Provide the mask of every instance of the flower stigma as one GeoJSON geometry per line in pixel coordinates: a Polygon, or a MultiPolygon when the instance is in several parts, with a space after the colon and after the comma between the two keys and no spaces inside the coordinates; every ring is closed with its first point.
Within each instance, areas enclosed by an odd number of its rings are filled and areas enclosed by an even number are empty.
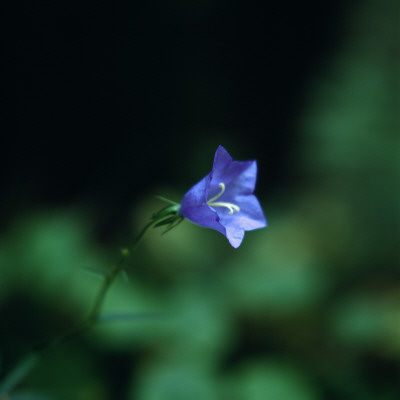
{"type": "Polygon", "coordinates": [[[227,202],[218,202],[214,201],[221,197],[225,190],[225,184],[221,182],[220,184],[219,182],[219,187],[221,188],[220,192],[215,196],[207,201],[207,204],[212,207],[226,207],[229,211],[230,216],[231,215],[235,212],[239,212],[240,211],[240,207],[235,204],[227,202]]]}

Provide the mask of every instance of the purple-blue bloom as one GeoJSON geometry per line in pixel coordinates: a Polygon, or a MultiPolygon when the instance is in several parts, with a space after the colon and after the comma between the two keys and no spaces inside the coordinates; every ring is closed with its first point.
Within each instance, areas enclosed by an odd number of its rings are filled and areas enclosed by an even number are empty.
{"type": "Polygon", "coordinates": [[[262,228],[267,226],[266,218],[258,201],[253,193],[255,188],[257,173],[257,161],[234,161],[224,147],[219,146],[215,154],[213,167],[210,173],[190,189],[183,197],[179,213],[192,222],[205,227],[217,230],[226,236],[230,243],[235,248],[239,247],[243,239],[245,231],[262,228]]]}

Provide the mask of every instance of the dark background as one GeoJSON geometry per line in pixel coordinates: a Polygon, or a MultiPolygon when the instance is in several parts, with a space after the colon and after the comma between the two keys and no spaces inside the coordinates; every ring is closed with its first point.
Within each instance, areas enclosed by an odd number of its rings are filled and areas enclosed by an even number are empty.
{"type": "Polygon", "coordinates": [[[221,143],[236,160],[257,159],[259,168],[256,192],[268,220],[269,228],[247,233],[240,249],[232,249],[222,234],[184,222],[166,235],[150,232],[126,265],[129,284],[118,277],[106,297],[103,311],[114,317],[126,312],[131,318],[103,323],[46,353],[30,372],[23,373],[6,400],[106,400],[111,399],[172,400],[398,400],[400,368],[399,177],[398,137],[400,105],[398,19],[400,3],[396,0],[272,2],[240,1],[5,1],[0,2],[1,57],[0,90],[1,145],[0,168],[0,388],[10,371],[19,371],[27,354],[83,322],[99,289],[98,271],[109,271],[121,247],[128,245],[153,213],[165,205],[154,197],[157,193],[178,201],[189,188],[210,171],[215,150],[221,143]]]}
{"type": "Polygon", "coordinates": [[[355,3],[346,1],[324,2],[314,1],[262,2],[246,1],[165,2],[133,1],[114,2],[97,1],[67,2],[3,1],[1,5],[1,74],[2,152],[0,172],[2,195],[1,219],[4,224],[28,208],[69,204],[83,201],[100,210],[97,219],[109,229],[114,229],[139,194],[158,183],[180,184],[183,191],[207,171],[189,174],[191,161],[205,149],[208,164],[218,144],[225,145],[237,159],[257,158],[263,166],[260,175],[268,181],[268,193],[299,178],[294,166],[296,139],[295,121],[302,107],[305,92],[315,73],[330,62],[331,55],[343,33],[344,15],[355,3]]]}

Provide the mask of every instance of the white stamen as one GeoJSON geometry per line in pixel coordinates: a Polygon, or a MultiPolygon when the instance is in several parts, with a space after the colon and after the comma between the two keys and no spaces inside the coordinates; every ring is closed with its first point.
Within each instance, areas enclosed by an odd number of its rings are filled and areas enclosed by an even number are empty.
{"type": "Polygon", "coordinates": [[[214,201],[221,197],[225,190],[225,184],[221,182],[219,185],[220,189],[221,187],[221,191],[215,196],[207,201],[207,205],[214,207],[224,207],[228,208],[229,212],[230,215],[234,213],[234,212],[238,212],[240,211],[240,207],[235,204],[227,202],[216,202],[214,201]]]}

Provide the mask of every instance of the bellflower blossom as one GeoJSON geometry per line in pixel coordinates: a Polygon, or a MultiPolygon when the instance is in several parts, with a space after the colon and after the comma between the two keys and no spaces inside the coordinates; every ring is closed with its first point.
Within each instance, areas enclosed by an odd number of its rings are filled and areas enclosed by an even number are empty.
{"type": "Polygon", "coordinates": [[[267,223],[261,207],[257,199],[253,193],[255,188],[257,173],[257,161],[234,161],[225,148],[219,146],[216,151],[211,172],[191,188],[183,197],[179,211],[180,215],[198,225],[216,230],[224,234],[234,248],[239,247],[246,231],[267,227],[267,223]]]}

